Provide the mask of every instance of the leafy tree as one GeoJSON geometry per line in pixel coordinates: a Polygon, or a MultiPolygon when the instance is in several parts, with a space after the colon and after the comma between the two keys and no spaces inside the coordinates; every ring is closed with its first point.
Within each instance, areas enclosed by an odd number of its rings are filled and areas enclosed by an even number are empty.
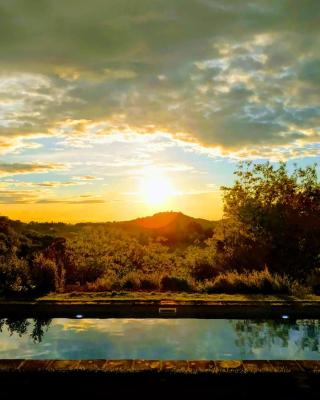
{"type": "Polygon", "coordinates": [[[240,267],[250,268],[262,268],[263,264],[267,264],[271,271],[283,272],[304,280],[308,273],[320,265],[320,186],[315,165],[304,168],[297,168],[290,174],[285,163],[281,163],[277,168],[270,163],[260,164],[254,164],[250,162],[244,162],[239,164],[238,168],[235,172],[237,179],[232,187],[223,187],[224,195],[224,211],[227,218],[227,227],[224,239],[220,245],[220,253],[230,262],[238,262],[240,267]]]}

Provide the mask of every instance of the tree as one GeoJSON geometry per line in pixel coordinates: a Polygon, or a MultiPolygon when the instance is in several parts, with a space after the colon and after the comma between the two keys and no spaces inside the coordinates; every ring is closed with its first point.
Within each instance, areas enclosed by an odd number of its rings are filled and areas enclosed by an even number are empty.
{"type": "Polygon", "coordinates": [[[320,266],[320,186],[317,175],[316,165],[303,168],[297,168],[290,174],[285,163],[281,163],[276,167],[270,163],[260,164],[254,164],[250,162],[241,162],[235,172],[236,180],[232,187],[223,187],[224,195],[224,211],[229,226],[219,251],[230,261],[237,261],[244,268],[262,268],[263,264],[267,264],[271,271],[287,273],[304,281],[308,273],[320,266]],[[243,265],[249,261],[253,265],[243,265]]]}

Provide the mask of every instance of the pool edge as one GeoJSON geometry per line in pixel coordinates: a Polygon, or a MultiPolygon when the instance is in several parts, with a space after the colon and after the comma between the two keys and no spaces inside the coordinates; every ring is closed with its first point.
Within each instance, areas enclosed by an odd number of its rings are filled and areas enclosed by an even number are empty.
{"type": "Polygon", "coordinates": [[[69,302],[0,302],[0,314],[6,317],[11,316],[42,317],[73,317],[78,314],[88,318],[97,316],[119,318],[117,317],[134,318],[236,318],[276,318],[284,314],[297,318],[320,318],[320,302],[307,301],[291,302],[254,302],[250,301],[246,302],[207,302],[199,304],[192,302],[185,302],[173,301],[169,304],[164,305],[160,302],[152,302],[154,303],[129,301],[123,302],[101,302],[97,303],[69,302]],[[168,311],[170,309],[175,312],[161,313],[164,309],[168,311]]]}
{"type": "Polygon", "coordinates": [[[97,373],[109,375],[110,374],[128,374],[153,373],[165,375],[170,374],[180,374],[184,375],[201,374],[217,375],[226,374],[277,374],[277,375],[302,373],[315,375],[320,373],[320,361],[310,360],[145,360],[139,359],[129,360],[107,360],[103,359],[93,360],[38,360],[16,359],[0,359],[0,375],[11,373],[27,374],[40,372],[50,374],[71,373],[97,373]]]}

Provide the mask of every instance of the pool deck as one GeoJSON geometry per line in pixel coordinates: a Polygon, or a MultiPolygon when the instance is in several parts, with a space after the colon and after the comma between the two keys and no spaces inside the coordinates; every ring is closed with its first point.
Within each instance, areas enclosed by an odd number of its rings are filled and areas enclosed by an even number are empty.
{"type": "Polygon", "coordinates": [[[218,399],[271,399],[320,399],[320,362],[314,361],[240,361],[236,360],[222,361],[170,361],[148,360],[0,360],[0,373],[1,399],[21,398],[26,393],[33,393],[32,398],[42,398],[50,395],[54,398],[64,396],[63,398],[103,398],[103,394],[117,398],[128,398],[135,394],[139,394],[138,398],[198,398],[202,397],[218,399]]]}

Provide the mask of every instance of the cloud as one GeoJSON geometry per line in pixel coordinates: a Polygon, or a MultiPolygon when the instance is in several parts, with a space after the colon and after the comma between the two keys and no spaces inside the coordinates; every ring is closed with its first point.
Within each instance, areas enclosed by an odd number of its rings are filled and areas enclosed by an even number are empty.
{"type": "Polygon", "coordinates": [[[103,178],[90,175],[87,175],[83,176],[74,176],[73,179],[80,181],[89,182],[87,181],[92,181],[103,180],[103,178]]]}
{"type": "Polygon", "coordinates": [[[50,135],[49,128],[55,123],[56,119],[60,119],[64,109],[65,104],[71,101],[76,102],[82,100],[76,99],[72,99],[68,94],[69,87],[55,82],[53,78],[39,73],[11,72],[2,71],[0,67],[0,153],[5,153],[22,149],[34,149],[42,146],[35,141],[39,138],[50,135]]]}
{"type": "Polygon", "coordinates": [[[46,187],[50,188],[51,187],[55,187],[72,186],[77,186],[81,183],[78,182],[68,181],[61,182],[57,181],[45,181],[43,182],[38,182],[32,183],[32,186],[46,187]]]}
{"type": "Polygon", "coordinates": [[[98,195],[90,194],[74,196],[58,196],[57,194],[53,194],[49,191],[52,186],[45,186],[43,190],[28,189],[26,190],[7,188],[2,184],[0,186],[0,204],[68,204],[94,204],[105,203],[105,199],[98,195]]]}
{"type": "Polygon", "coordinates": [[[320,89],[318,44],[320,37],[317,18],[320,8],[318,0],[294,0],[231,1],[187,0],[182,1],[142,0],[133,6],[131,0],[119,0],[116,5],[100,0],[63,2],[10,0],[3,0],[0,6],[0,49],[1,53],[0,100],[0,152],[26,151],[39,145],[39,138],[49,137],[59,139],[59,145],[88,150],[98,143],[105,144],[122,135],[123,141],[131,141],[132,134],[149,135],[166,134],[182,146],[191,144],[212,154],[231,157],[253,156],[258,157],[290,157],[313,155],[320,138],[319,128],[320,124],[319,97],[320,89]],[[312,135],[306,134],[306,129],[314,131],[312,135]]]}
{"type": "Polygon", "coordinates": [[[23,174],[40,173],[46,173],[52,171],[62,170],[66,169],[66,166],[62,164],[48,163],[12,163],[0,162],[0,176],[7,176],[23,174]]]}
{"type": "Polygon", "coordinates": [[[105,203],[105,199],[101,198],[101,196],[97,195],[87,194],[86,194],[74,197],[68,197],[60,199],[58,198],[51,198],[39,200],[38,203],[45,204],[55,203],[66,204],[94,204],[105,203]]]}
{"type": "Polygon", "coordinates": [[[28,190],[23,190],[1,189],[0,187],[0,204],[30,204],[34,203],[38,201],[38,194],[35,192],[28,190]]]}

